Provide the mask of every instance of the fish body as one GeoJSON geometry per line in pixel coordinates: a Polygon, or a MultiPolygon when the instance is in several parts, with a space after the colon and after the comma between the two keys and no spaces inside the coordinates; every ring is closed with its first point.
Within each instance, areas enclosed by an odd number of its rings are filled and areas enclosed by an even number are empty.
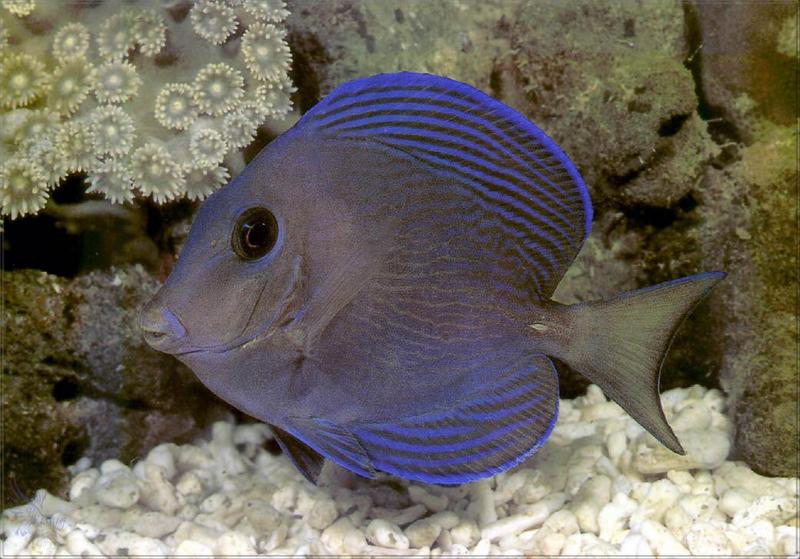
{"type": "Polygon", "coordinates": [[[592,213],[588,191],[575,167],[555,143],[520,114],[469,86],[433,75],[402,73],[373,76],[344,84],[304,116],[297,125],[266,147],[236,179],[209,199],[200,210],[172,275],[140,316],[148,343],[183,360],[211,390],[239,409],[271,425],[280,443],[304,475],[315,481],[324,457],[368,478],[381,471],[420,481],[450,484],[471,481],[508,469],[536,451],[549,435],[557,417],[558,381],[551,357],[562,359],[593,380],[658,438],[675,451],[683,451],[666,422],[658,398],[658,377],[662,359],[681,319],[721,277],[719,273],[701,274],[606,301],[563,307],[549,298],[588,235],[592,213]]]}

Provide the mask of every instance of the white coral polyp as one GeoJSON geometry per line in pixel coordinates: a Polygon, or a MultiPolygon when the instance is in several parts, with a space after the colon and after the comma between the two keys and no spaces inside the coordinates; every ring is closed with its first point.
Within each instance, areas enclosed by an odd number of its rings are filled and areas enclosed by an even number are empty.
{"type": "Polygon", "coordinates": [[[69,115],[76,111],[88,94],[93,73],[92,66],[83,59],[79,58],[68,59],[56,68],[50,76],[48,82],[48,105],[60,113],[69,115]]]}
{"type": "Polygon", "coordinates": [[[262,103],[255,101],[244,101],[239,107],[237,111],[245,116],[254,123],[259,124],[265,121],[267,117],[272,114],[271,106],[267,103],[262,103]]]}
{"type": "Polygon", "coordinates": [[[46,82],[45,78],[44,65],[32,56],[23,53],[6,56],[0,63],[0,90],[2,94],[0,98],[0,104],[4,107],[11,109],[28,105],[44,92],[46,82]]]}
{"type": "Polygon", "coordinates": [[[226,184],[229,178],[229,171],[223,166],[217,166],[205,169],[195,168],[191,168],[187,173],[185,179],[185,189],[187,198],[194,200],[201,200],[206,198],[223,185],[226,184]]]}
{"type": "Polygon", "coordinates": [[[49,137],[57,128],[59,121],[58,115],[52,111],[46,110],[24,110],[22,123],[16,127],[13,137],[15,142],[23,147],[31,143],[36,142],[49,137]]]}
{"type": "Polygon", "coordinates": [[[284,39],[285,32],[270,24],[257,23],[249,27],[242,38],[242,50],[247,67],[254,77],[260,80],[269,80],[276,81],[285,74],[291,61],[291,52],[284,39]]]}
{"type": "Polygon", "coordinates": [[[149,143],[134,151],[131,160],[131,169],[135,187],[145,195],[149,195],[157,203],[163,203],[179,197],[184,193],[183,189],[185,182],[183,170],[168,151],[163,146],[153,143],[149,143]]]}
{"type": "Polygon", "coordinates": [[[182,83],[171,83],[163,87],[156,100],[154,114],[157,121],[164,127],[179,130],[187,128],[197,117],[197,109],[193,102],[194,90],[190,85],[182,83]]]}
{"type": "Polygon", "coordinates": [[[226,141],[222,133],[212,128],[204,128],[191,133],[190,143],[189,148],[194,162],[200,168],[206,168],[213,167],[221,163],[228,149],[226,141]]]}
{"type": "Polygon", "coordinates": [[[20,216],[37,212],[45,206],[48,197],[45,178],[39,169],[29,161],[21,157],[17,157],[8,160],[0,169],[0,211],[3,215],[7,215],[14,219],[20,216]]]}
{"type": "Polygon", "coordinates": [[[244,95],[244,80],[240,72],[225,63],[208,64],[198,73],[194,86],[194,102],[201,112],[217,116],[230,111],[244,95]]]}
{"type": "Polygon", "coordinates": [[[230,148],[235,149],[240,149],[250,144],[255,137],[259,122],[253,121],[251,116],[244,112],[238,111],[226,115],[223,120],[223,130],[228,142],[230,148]]]}
{"type": "Polygon", "coordinates": [[[246,0],[244,3],[245,10],[253,17],[257,19],[272,23],[277,23],[282,21],[288,17],[289,13],[283,0],[246,0]]]}
{"type": "Polygon", "coordinates": [[[53,54],[56,60],[60,60],[72,58],[82,58],[86,56],[90,42],[90,35],[88,29],[83,25],[79,23],[70,23],[63,26],[56,34],[53,40],[53,54]]]}
{"type": "Polygon", "coordinates": [[[232,33],[236,30],[238,23],[234,10],[222,3],[209,0],[198,0],[191,9],[190,15],[192,26],[196,34],[214,44],[221,44],[225,42],[232,33]]]}
{"type": "Polygon", "coordinates": [[[24,17],[30,15],[36,7],[36,3],[35,0],[2,0],[2,6],[10,13],[18,17],[24,17]]]}
{"type": "Polygon", "coordinates": [[[27,177],[41,186],[26,199],[3,210],[5,215],[21,215],[39,209],[47,198],[47,186],[57,184],[67,173],[86,172],[93,192],[101,192],[113,201],[127,201],[140,191],[161,202],[184,195],[200,200],[229,179],[223,160],[252,142],[258,126],[270,117],[282,118],[290,110],[292,86],[288,76],[290,57],[282,22],[288,14],[284,0],[0,0],[0,163],[20,159],[36,167],[23,172],[18,165],[10,167],[7,176],[27,177]],[[192,177],[192,185],[184,185],[187,176],[192,177]]]}
{"type": "Polygon", "coordinates": [[[93,167],[87,178],[90,185],[86,192],[103,194],[106,198],[115,203],[122,203],[132,201],[134,197],[132,188],[133,182],[131,171],[126,162],[114,158],[110,158],[99,163],[93,167]]]}
{"type": "Polygon", "coordinates": [[[90,124],[82,120],[71,120],[62,124],[55,134],[54,144],[63,161],[67,172],[79,172],[88,170],[96,160],[96,150],[94,146],[94,139],[90,124]]]}
{"type": "Polygon", "coordinates": [[[0,21],[0,54],[8,45],[8,31],[1,18],[0,21]]]}
{"type": "Polygon", "coordinates": [[[261,100],[265,108],[263,110],[267,111],[269,116],[275,117],[286,114],[292,110],[291,92],[295,90],[291,87],[288,91],[280,87],[268,88],[265,95],[261,100]]]}
{"type": "Polygon", "coordinates": [[[245,100],[240,105],[240,110],[255,115],[259,121],[263,121],[268,117],[273,117],[286,114],[292,110],[291,94],[296,90],[283,76],[280,80],[261,83],[256,88],[251,88],[245,100]]]}
{"type": "Polygon", "coordinates": [[[67,174],[67,169],[64,159],[51,138],[44,138],[37,142],[32,143],[27,151],[27,156],[30,161],[35,161],[43,176],[48,187],[56,186],[67,174]]]}
{"type": "Polygon", "coordinates": [[[95,96],[100,103],[122,103],[133,97],[138,91],[141,81],[134,66],[128,62],[111,62],[100,66],[95,73],[93,81],[95,96]]]}
{"type": "Polygon", "coordinates": [[[136,40],[134,32],[134,27],[136,22],[136,18],[133,12],[129,10],[124,10],[107,19],[100,27],[97,38],[99,54],[105,59],[112,61],[120,61],[127,57],[131,49],[135,46],[136,40]]]}
{"type": "Polygon", "coordinates": [[[152,57],[159,53],[166,43],[166,36],[167,26],[163,17],[156,10],[148,9],[136,14],[133,26],[133,33],[135,41],[139,44],[140,51],[146,56],[152,57]]]}
{"type": "Polygon", "coordinates": [[[131,149],[135,132],[132,118],[119,107],[110,105],[99,107],[94,110],[90,117],[91,127],[95,148],[99,154],[123,155],[131,149]]]}

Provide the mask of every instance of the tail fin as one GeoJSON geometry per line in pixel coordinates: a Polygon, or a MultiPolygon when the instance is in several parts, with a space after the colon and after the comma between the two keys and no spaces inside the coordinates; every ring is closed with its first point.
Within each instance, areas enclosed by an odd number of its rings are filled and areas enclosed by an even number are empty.
{"type": "MultiPolygon", "coordinates": [[[[647,288],[626,293],[609,300],[584,303],[560,309],[564,315],[552,318],[560,325],[555,328],[561,340],[551,339],[546,345],[556,350],[552,355],[563,360],[598,386],[665,446],[677,454],[684,454],[683,448],[667,422],[659,399],[659,384],[661,367],[675,333],[683,319],[725,274],[721,272],[710,272],[687,277],[647,288]]],[[[534,324],[532,329],[550,330],[534,324]]]]}

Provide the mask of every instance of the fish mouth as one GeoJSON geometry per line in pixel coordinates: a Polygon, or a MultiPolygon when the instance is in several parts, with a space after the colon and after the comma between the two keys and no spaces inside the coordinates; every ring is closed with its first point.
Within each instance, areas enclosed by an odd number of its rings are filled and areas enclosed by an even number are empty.
{"type": "Polygon", "coordinates": [[[263,296],[267,283],[266,279],[253,305],[247,321],[236,337],[226,343],[208,346],[195,346],[186,348],[172,353],[178,358],[192,354],[206,353],[219,354],[228,352],[244,346],[260,339],[268,338],[281,328],[293,322],[302,315],[302,307],[294,304],[303,282],[302,263],[302,258],[298,255],[293,262],[292,275],[285,289],[278,306],[271,320],[267,321],[263,326],[254,332],[246,335],[244,334],[251,325],[255,317],[256,311],[263,296]]]}

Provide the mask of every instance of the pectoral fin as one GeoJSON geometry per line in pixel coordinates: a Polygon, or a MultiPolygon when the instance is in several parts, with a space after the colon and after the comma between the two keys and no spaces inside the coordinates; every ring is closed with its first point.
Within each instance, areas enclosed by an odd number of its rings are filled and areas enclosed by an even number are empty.
{"type": "Polygon", "coordinates": [[[394,226],[394,219],[388,218],[373,226],[359,238],[346,242],[347,250],[339,256],[335,264],[327,271],[323,280],[317,288],[308,304],[301,322],[306,333],[305,349],[306,355],[313,355],[313,349],[329,324],[359,293],[379,269],[386,253],[383,249],[389,241],[389,235],[394,226]]]}

